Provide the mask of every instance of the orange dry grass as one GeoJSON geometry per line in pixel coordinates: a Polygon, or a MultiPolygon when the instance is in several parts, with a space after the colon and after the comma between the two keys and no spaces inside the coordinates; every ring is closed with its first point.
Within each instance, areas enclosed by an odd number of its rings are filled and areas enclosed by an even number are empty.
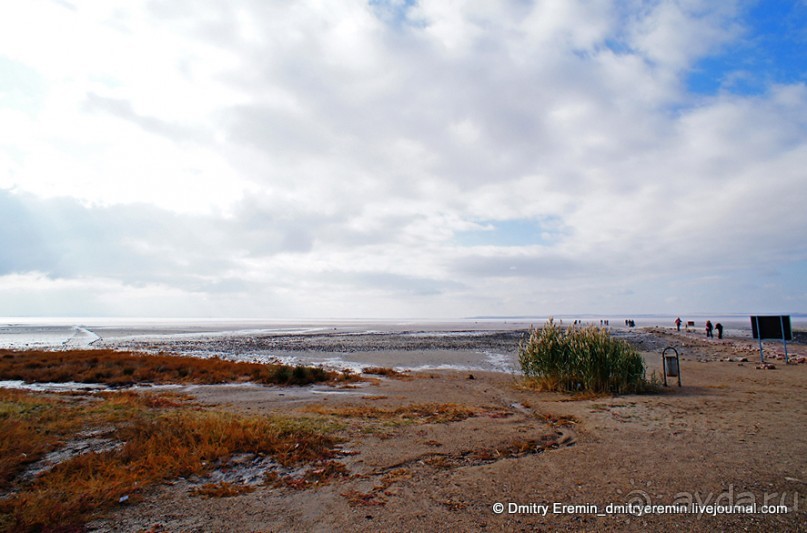
{"type": "Polygon", "coordinates": [[[329,460],[315,462],[312,467],[305,471],[302,476],[281,476],[274,472],[267,473],[266,478],[266,482],[270,483],[277,487],[284,487],[299,490],[303,490],[313,486],[320,486],[326,484],[335,479],[349,477],[349,471],[345,465],[336,461],[329,460]]]}
{"type": "Polygon", "coordinates": [[[20,392],[17,400],[7,394],[3,413],[21,413],[20,418],[0,417],[4,444],[0,464],[6,465],[2,482],[18,490],[0,502],[0,530],[20,531],[80,526],[98,512],[115,504],[124,495],[134,500],[142,489],[165,480],[208,472],[237,452],[272,456],[279,464],[292,465],[303,462],[320,462],[334,457],[336,441],[308,422],[281,418],[245,417],[226,413],[176,408],[177,398],[129,393],[107,395],[94,401],[75,400],[72,406],[59,401],[20,392]],[[18,479],[22,466],[19,459],[21,449],[32,450],[34,460],[54,448],[58,441],[67,441],[88,424],[92,427],[113,424],[113,438],[124,444],[119,448],[101,453],[88,453],[66,460],[28,482],[18,479]],[[38,412],[54,409],[62,426],[57,426],[38,412]],[[53,440],[48,432],[55,427],[62,427],[53,440]],[[19,420],[28,425],[22,431],[16,424],[19,420]],[[37,410],[40,404],[48,408],[37,410]]]}
{"type": "Polygon", "coordinates": [[[75,417],[67,416],[68,410],[65,401],[51,398],[37,397],[25,392],[5,389],[0,389],[0,490],[5,490],[10,485],[10,481],[30,463],[34,463],[57,446],[65,436],[79,428],[83,422],[75,417]]]}
{"type": "Polygon", "coordinates": [[[556,415],[548,413],[542,413],[536,416],[541,419],[548,425],[551,427],[570,427],[580,422],[574,416],[568,415],[556,415]]]}
{"type": "Polygon", "coordinates": [[[384,376],[389,378],[402,379],[411,379],[411,376],[406,374],[387,367],[367,367],[362,369],[362,374],[371,375],[377,375],[384,376]]]}
{"type": "Polygon", "coordinates": [[[460,421],[477,415],[477,411],[471,408],[452,403],[442,404],[427,403],[429,404],[416,404],[390,409],[362,405],[361,406],[332,407],[321,405],[313,405],[307,406],[302,410],[323,415],[415,423],[440,423],[460,421]]]}
{"type": "Polygon", "coordinates": [[[229,361],[215,357],[205,359],[162,354],[154,355],[108,350],[86,350],[52,351],[35,350],[25,351],[0,349],[0,379],[33,382],[62,382],[101,383],[117,386],[131,385],[137,383],[192,383],[205,384],[249,381],[268,384],[299,385],[317,382],[355,380],[359,377],[326,371],[322,368],[229,361]]]}
{"type": "Polygon", "coordinates": [[[214,497],[218,498],[235,496],[255,491],[254,486],[244,485],[237,485],[227,482],[220,482],[206,484],[193,490],[193,494],[210,498],[214,497]]]}

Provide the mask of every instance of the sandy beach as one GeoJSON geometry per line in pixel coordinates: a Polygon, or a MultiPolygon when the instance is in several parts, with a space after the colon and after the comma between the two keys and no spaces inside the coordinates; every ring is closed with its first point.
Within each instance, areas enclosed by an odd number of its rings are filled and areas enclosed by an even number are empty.
{"type": "MultiPolygon", "coordinates": [[[[378,378],[354,388],[307,387],[295,389],[244,385],[191,387],[184,389],[200,404],[238,413],[338,417],[346,476],[303,487],[256,485],[253,492],[232,497],[202,498],[191,491],[206,480],[180,479],[147,492],[136,504],[122,504],[104,519],[88,524],[91,531],[336,531],[488,530],[497,531],[565,529],[609,531],[642,530],[802,530],[807,520],[807,409],[803,404],[807,385],[807,364],[786,365],[775,357],[780,347],[765,343],[775,369],[758,369],[756,344],[746,339],[708,340],[697,334],[651,328],[637,332],[650,372],[660,370],[658,346],[677,345],[682,355],[682,387],[672,386],[657,394],[575,398],[565,394],[529,391],[517,375],[498,372],[430,371],[410,373],[402,378],[378,378]],[[359,416],[360,409],[372,408],[381,413],[416,405],[459,405],[468,415],[461,419],[391,423],[359,416]],[[689,505],[690,512],[672,513],[671,505],[689,505]],[[780,506],[770,514],[763,513],[762,505],[780,506]],[[743,512],[721,513],[738,504],[743,512]]],[[[219,474],[235,483],[246,480],[256,459],[243,458],[219,474]]],[[[807,356],[806,345],[792,342],[788,348],[792,361],[807,356]]]]}

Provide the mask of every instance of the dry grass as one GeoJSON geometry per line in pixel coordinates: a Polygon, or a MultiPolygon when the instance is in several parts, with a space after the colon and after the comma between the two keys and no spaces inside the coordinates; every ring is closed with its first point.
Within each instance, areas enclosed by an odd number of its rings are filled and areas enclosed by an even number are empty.
{"type": "Polygon", "coordinates": [[[396,468],[385,473],[381,476],[380,483],[374,486],[367,492],[361,492],[353,489],[340,493],[348,502],[352,507],[361,506],[384,506],[387,502],[387,496],[393,495],[388,489],[394,484],[410,480],[414,478],[414,473],[405,468],[396,468]]]}
{"type": "Polygon", "coordinates": [[[388,409],[364,405],[339,407],[332,407],[319,404],[304,407],[302,411],[323,415],[381,421],[400,424],[415,423],[419,424],[436,423],[443,423],[461,421],[478,414],[476,410],[469,407],[451,403],[443,404],[427,403],[429,404],[416,404],[388,409]]]}
{"type": "Polygon", "coordinates": [[[8,488],[11,480],[29,464],[35,462],[56,447],[64,437],[81,426],[82,422],[72,417],[65,416],[66,409],[61,400],[36,397],[24,392],[4,389],[0,389],[0,491],[8,488]]]}
{"type": "Polygon", "coordinates": [[[125,386],[140,383],[180,383],[209,384],[231,382],[252,382],[265,384],[300,385],[318,382],[357,381],[359,377],[352,374],[327,371],[318,367],[311,367],[229,361],[216,357],[206,359],[163,354],[155,355],[107,350],[71,350],[67,351],[19,350],[1,349],[0,354],[0,380],[22,380],[29,383],[58,382],[102,383],[114,386],[125,386]]]}
{"type": "Polygon", "coordinates": [[[352,507],[359,506],[385,506],[388,500],[382,495],[375,491],[366,492],[366,493],[358,491],[354,489],[351,489],[341,493],[341,494],[348,502],[352,507]]]}
{"type": "Polygon", "coordinates": [[[136,394],[132,392],[103,393],[95,397],[82,397],[74,395],[47,395],[0,388],[0,490],[8,489],[13,479],[29,465],[36,462],[61,445],[82,429],[126,422],[144,409],[153,409],[178,406],[187,401],[185,396],[173,393],[155,394],[136,394]]]}
{"type": "Polygon", "coordinates": [[[554,428],[561,427],[571,427],[579,423],[579,420],[572,416],[568,415],[556,415],[548,413],[544,413],[537,415],[541,420],[549,426],[554,428]]]}
{"type": "MultiPolygon", "coordinates": [[[[105,394],[89,398],[59,396],[0,390],[0,483],[7,496],[0,501],[0,530],[23,531],[78,527],[100,512],[116,504],[124,495],[134,502],[145,488],[164,481],[192,475],[204,475],[236,453],[251,453],[270,456],[278,463],[287,467],[311,463],[325,466],[311,476],[325,478],[340,469],[326,463],[338,454],[336,439],[328,435],[330,428],[323,421],[277,417],[250,417],[205,410],[185,403],[175,395],[136,394],[131,392],[105,394]],[[21,475],[27,466],[69,441],[78,438],[79,432],[98,427],[110,428],[106,433],[121,446],[106,451],[73,456],[31,479],[21,475]]],[[[221,486],[201,490],[207,495],[223,495],[229,488],[221,486]]]]}
{"type": "Polygon", "coordinates": [[[375,375],[384,376],[389,378],[400,379],[411,379],[411,376],[388,367],[367,367],[362,369],[362,374],[371,375],[375,375]]]}
{"type": "MultiPolygon", "coordinates": [[[[552,392],[556,390],[557,383],[548,378],[522,377],[515,382],[513,386],[515,390],[534,392],[552,392]]],[[[615,397],[616,395],[610,392],[583,391],[579,392],[566,393],[562,396],[558,395],[551,398],[551,401],[560,402],[571,402],[592,400],[615,397]]],[[[521,402],[527,407],[529,407],[528,402],[521,402]]]]}
{"type": "Polygon", "coordinates": [[[333,460],[325,460],[316,462],[308,468],[300,475],[296,477],[292,476],[281,476],[274,472],[267,473],[266,481],[277,487],[284,487],[298,490],[302,490],[317,486],[321,486],[339,478],[345,478],[350,476],[348,469],[344,464],[333,460]]]}
{"type": "Polygon", "coordinates": [[[415,475],[409,470],[405,468],[396,468],[385,473],[381,478],[381,484],[378,486],[379,490],[385,490],[395,483],[411,480],[415,475]]]}
{"type": "Polygon", "coordinates": [[[237,496],[243,494],[253,492],[255,488],[249,485],[242,485],[225,482],[221,482],[217,483],[209,483],[196,488],[192,490],[192,494],[209,498],[217,498],[237,496]]]}

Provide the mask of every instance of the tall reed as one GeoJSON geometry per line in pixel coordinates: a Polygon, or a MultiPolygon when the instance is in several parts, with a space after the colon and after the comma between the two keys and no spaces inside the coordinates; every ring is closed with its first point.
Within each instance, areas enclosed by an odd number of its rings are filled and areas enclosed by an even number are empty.
{"type": "Polygon", "coordinates": [[[606,330],[592,326],[583,328],[570,327],[564,330],[550,319],[543,328],[531,330],[528,339],[519,345],[519,359],[523,373],[538,382],[544,389],[575,392],[579,391],[621,393],[641,392],[648,389],[643,358],[631,345],[624,341],[611,337],[606,330]]]}

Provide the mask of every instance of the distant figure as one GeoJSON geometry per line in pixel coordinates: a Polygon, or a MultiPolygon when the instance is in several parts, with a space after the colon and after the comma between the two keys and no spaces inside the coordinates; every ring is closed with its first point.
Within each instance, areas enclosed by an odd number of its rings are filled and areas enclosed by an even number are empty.
{"type": "Polygon", "coordinates": [[[713,338],[713,326],[710,320],[706,320],[706,334],[707,338],[713,338]]]}
{"type": "Polygon", "coordinates": [[[675,320],[675,324],[678,332],[679,331],[680,333],[680,327],[682,323],[682,321],[680,317],[678,317],[675,320]]]}
{"type": "Polygon", "coordinates": [[[721,323],[717,323],[715,324],[715,328],[717,331],[718,335],[717,339],[722,339],[723,331],[723,326],[721,323]]]}

